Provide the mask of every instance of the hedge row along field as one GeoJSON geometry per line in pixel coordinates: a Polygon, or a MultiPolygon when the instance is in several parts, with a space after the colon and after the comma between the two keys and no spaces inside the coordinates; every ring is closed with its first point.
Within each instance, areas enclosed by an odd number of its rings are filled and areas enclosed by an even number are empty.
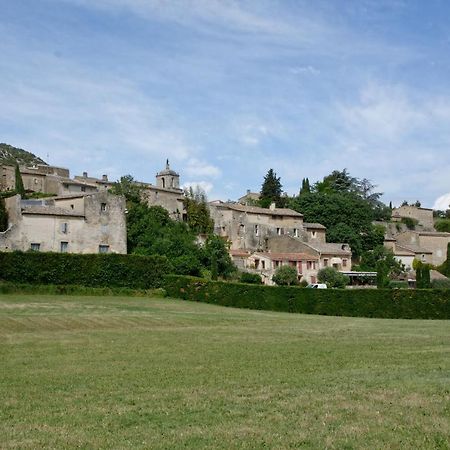
{"type": "Polygon", "coordinates": [[[135,289],[144,289],[162,287],[164,275],[170,273],[171,267],[167,258],[162,256],[149,256],[106,254],[83,254],[23,252],[0,253],[0,280],[15,283],[26,283],[38,285],[77,285],[91,287],[123,287],[135,289]]]}
{"type": "Polygon", "coordinates": [[[329,289],[325,290],[303,289],[296,287],[276,287],[234,283],[214,282],[192,277],[169,275],[165,277],[164,286],[169,296],[188,300],[241,308],[336,316],[408,319],[450,319],[450,290],[398,290],[388,289],[384,290],[374,289],[347,290],[329,289]]]}

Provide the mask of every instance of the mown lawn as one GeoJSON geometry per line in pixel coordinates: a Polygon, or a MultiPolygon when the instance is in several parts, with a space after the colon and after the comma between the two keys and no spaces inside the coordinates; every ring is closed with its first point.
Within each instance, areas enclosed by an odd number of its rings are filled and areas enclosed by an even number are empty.
{"type": "Polygon", "coordinates": [[[423,449],[450,448],[450,322],[322,317],[234,309],[166,299],[2,295],[0,301],[0,448],[10,449],[63,448],[181,448],[260,449],[312,448],[423,449]]]}

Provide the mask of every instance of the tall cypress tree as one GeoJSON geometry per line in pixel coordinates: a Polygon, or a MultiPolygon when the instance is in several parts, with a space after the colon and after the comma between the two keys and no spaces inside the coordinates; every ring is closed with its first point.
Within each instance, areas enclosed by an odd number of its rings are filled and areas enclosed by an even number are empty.
{"type": "Polygon", "coordinates": [[[267,207],[273,202],[275,202],[277,207],[283,207],[283,202],[281,197],[282,193],[282,185],[280,179],[272,169],[270,169],[264,178],[264,181],[260,193],[260,205],[263,207],[267,207]]]}
{"type": "Polygon", "coordinates": [[[310,183],[308,178],[303,178],[301,187],[299,195],[303,195],[308,194],[311,192],[310,183]]]}
{"type": "Polygon", "coordinates": [[[15,189],[16,193],[21,195],[22,198],[26,197],[25,196],[25,191],[22,178],[20,171],[19,165],[16,163],[15,170],[15,189]]]}

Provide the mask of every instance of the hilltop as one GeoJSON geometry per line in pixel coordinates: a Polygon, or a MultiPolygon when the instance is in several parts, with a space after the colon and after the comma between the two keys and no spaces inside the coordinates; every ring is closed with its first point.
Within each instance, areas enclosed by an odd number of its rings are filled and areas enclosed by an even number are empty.
{"type": "Polygon", "coordinates": [[[43,160],[32,153],[22,149],[14,147],[5,143],[0,143],[0,165],[14,165],[17,163],[20,165],[31,165],[42,164],[47,165],[47,163],[43,160]]]}

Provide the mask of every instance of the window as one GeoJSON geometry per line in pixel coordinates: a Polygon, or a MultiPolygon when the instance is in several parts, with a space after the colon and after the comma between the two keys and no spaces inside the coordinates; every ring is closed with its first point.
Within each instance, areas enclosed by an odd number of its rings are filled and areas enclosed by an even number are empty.
{"type": "Polygon", "coordinates": [[[40,243],[31,243],[30,248],[33,251],[40,251],[40,243]]]}
{"type": "Polygon", "coordinates": [[[327,267],[328,265],[329,260],[328,259],[324,259],[324,267],[327,267]]]}
{"type": "Polygon", "coordinates": [[[68,242],[64,242],[64,241],[60,243],[60,249],[61,253],[67,253],[68,251],[68,242]]]}
{"type": "Polygon", "coordinates": [[[245,234],[245,226],[244,224],[240,224],[239,229],[239,233],[241,234],[245,234]]]}
{"type": "Polygon", "coordinates": [[[162,187],[165,188],[165,178],[162,178],[162,187]]]}
{"type": "Polygon", "coordinates": [[[64,222],[65,223],[61,223],[61,232],[65,234],[68,233],[68,223],[64,222]]]}
{"type": "Polygon", "coordinates": [[[109,245],[99,245],[99,253],[109,253],[109,245]]]}
{"type": "Polygon", "coordinates": [[[297,269],[299,274],[302,274],[303,270],[302,269],[302,261],[298,261],[297,265],[297,269]]]}
{"type": "Polygon", "coordinates": [[[279,267],[281,262],[279,261],[275,261],[274,264],[275,262],[275,267],[278,268],[279,267]]]}
{"type": "Polygon", "coordinates": [[[295,227],[293,231],[294,237],[298,237],[299,235],[299,230],[296,228],[295,227]]]}
{"type": "Polygon", "coordinates": [[[277,235],[279,235],[279,236],[284,234],[284,232],[283,228],[276,228],[277,235]]]}
{"type": "Polygon", "coordinates": [[[347,267],[347,259],[343,259],[342,263],[343,267],[347,267]]]}
{"type": "Polygon", "coordinates": [[[81,191],[84,192],[86,191],[86,187],[85,186],[81,186],[81,191]]]}
{"type": "Polygon", "coordinates": [[[255,236],[259,236],[259,226],[257,223],[254,227],[255,236]]]}
{"type": "Polygon", "coordinates": [[[261,267],[263,270],[267,267],[265,267],[265,262],[263,259],[261,262],[261,267]]]}
{"type": "Polygon", "coordinates": [[[100,207],[101,212],[105,212],[107,209],[107,204],[105,203],[101,203],[101,209],[100,207]]]}
{"type": "Polygon", "coordinates": [[[312,231],[312,232],[311,235],[312,233],[312,238],[316,238],[316,231],[312,231]]]}
{"type": "Polygon", "coordinates": [[[73,211],[74,208],[74,204],[71,204],[70,207],[73,211]]]}
{"type": "Polygon", "coordinates": [[[260,260],[259,259],[255,259],[255,268],[258,269],[259,268],[259,264],[260,260]]]}
{"type": "Polygon", "coordinates": [[[309,271],[312,267],[312,262],[311,261],[307,261],[307,268],[309,271]]]}

